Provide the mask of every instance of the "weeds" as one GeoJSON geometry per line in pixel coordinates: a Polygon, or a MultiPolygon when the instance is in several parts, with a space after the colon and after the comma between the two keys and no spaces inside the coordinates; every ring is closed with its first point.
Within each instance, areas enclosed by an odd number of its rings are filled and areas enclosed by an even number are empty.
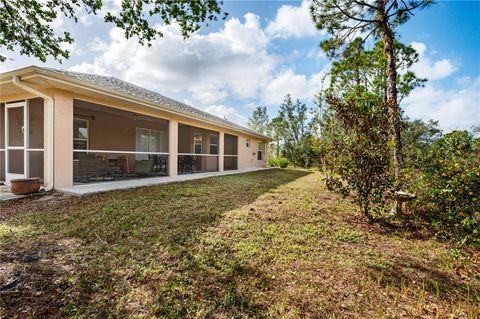
{"type": "Polygon", "coordinates": [[[478,318],[480,300],[478,284],[479,255],[476,251],[428,239],[410,239],[408,234],[383,229],[365,222],[350,203],[328,192],[323,185],[319,185],[320,174],[281,169],[110,193],[88,198],[73,198],[56,196],[54,200],[39,202],[34,199],[0,205],[0,212],[5,215],[0,228],[1,286],[4,280],[16,279],[16,285],[1,292],[2,304],[0,317],[43,317],[72,318],[93,317],[212,318],[433,317],[478,318]]]}

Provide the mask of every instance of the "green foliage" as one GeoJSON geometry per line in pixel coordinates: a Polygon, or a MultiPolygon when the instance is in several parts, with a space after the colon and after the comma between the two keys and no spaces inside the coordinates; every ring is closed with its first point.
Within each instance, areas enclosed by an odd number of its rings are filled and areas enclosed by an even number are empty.
{"type": "Polygon", "coordinates": [[[374,208],[379,209],[383,207],[386,191],[392,187],[392,180],[390,170],[390,166],[387,128],[388,124],[381,99],[358,88],[346,101],[330,95],[326,97],[331,112],[331,116],[327,119],[323,137],[323,146],[325,150],[325,167],[327,171],[327,186],[345,195],[350,195],[366,217],[371,218],[370,209],[374,208]]]}
{"type": "Polygon", "coordinates": [[[418,119],[414,120],[409,120],[407,117],[403,122],[403,129],[402,136],[403,140],[404,158],[405,168],[421,167],[421,159],[425,157],[429,149],[431,144],[442,136],[442,132],[438,126],[438,121],[431,120],[427,122],[418,119]]]}
{"type": "Polygon", "coordinates": [[[266,134],[268,125],[269,125],[269,118],[267,113],[266,106],[258,106],[253,112],[251,117],[249,119],[248,123],[248,127],[255,131],[260,132],[258,133],[266,134]]]}
{"type": "MultiPolygon", "coordinates": [[[[50,0],[42,1],[10,0],[2,0],[0,8],[0,48],[12,51],[19,47],[21,55],[34,56],[45,62],[50,55],[59,61],[69,58],[69,52],[63,44],[70,44],[74,41],[69,32],[65,32],[61,35],[57,35],[53,29],[53,24],[60,15],[76,22],[80,10],[96,15],[103,7],[102,0],[50,0]]],[[[158,22],[152,18],[159,17],[163,23],[169,24],[175,21],[180,25],[182,34],[185,38],[198,29],[203,23],[217,19],[217,15],[221,13],[221,3],[214,0],[169,1],[163,0],[139,0],[137,1],[122,1],[122,6],[119,12],[113,12],[107,11],[104,16],[104,20],[124,30],[125,38],[138,37],[139,43],[149,45],[152,40],[163,35],[154,25],[158,22]]],[[[0,62],[5,61],[6,56],[0,54],[0,62]]]]}
{"type": "Polygon", "coordinates": [[[277,166],[281,168],[285,168],[289,165],[289,161],[285,158],[280,158],[275,162],[277,162],[277,166]]]}
{"type": "MultiPolygon", "coordinates": [[[[414,49],[408,47],[404,50],[399,50],[400,43],[396,40],[396,28],[407,21],[413,15],[414,10],[429,5],[432,0],[420,0],[400,1],[396,0],[378,1],[337,0],[314,0],[311,7],[311,15],[318,29],[327,31],[329,37],[321,43],[321,47],[326,53],[328,57],[334,59],[349,56],[357,67],[352,70],[355,81],[354,85],[364,85],[358,71],[363,68],[363,62],[369,62],[359,57],[363,54],[359,50],[369,37],[373,35],[374,39],[378,41],[377,47],[382,46],[383,59],[375,59],[381,67],[375,67],[379,72],[371,78],[378,80],[376,84],[384,85],[383,97],[385,101],[383,105],[388,111],[390,140],[389,144],[392,151],[392,159],[396,184],[400,186],[402,163],[401,122],[400,95],[406,96],[412,89],[420,84],[413,73],[407,72],[402,78],[400,69],[408,69],[408,66],[402,66],[399,61],[408,64],[417,58],[414,49]],[[401,56],[404,51],[406,56],[401,56]]],[[[400,213],[400,206],[397,202],[397,212],[400,213]]]]}
{"type": "MultiPolygon", "coordinates": [[[[385,95],[386,74],[385,70],[386,60],[383,54],[383,43],[379,42],[370,50],[365,49],[362,39],[358,38],[350,43],[332,64],[330,86],[317,97],[317,105],[322,108],[319,126],[321,130],[319,142],[315,143],[323,157],[322,164],[328,173],[327,185],[345,195],[351,195],[367,217],[371,218],[370,209],[382,209],[386,198],[385,193],[394,186],[391,167],[389,118],[385,95]]],[[[415,87],[423,84],[423,80],[417,79],[408,69],[419,57],[411,47],[397,42],[395,46],[398,58],[397,68],[404,70],[407,78],[401,76],[396,79],[403,88],[404,97],[415,87]]]]}
{"type": "Polygon", "coordinates": [[[282,168],[286,168],[289,164],[289,163],[288,159],[284,158],[280,158],[275,160],[276,166],[282,168]]]}
{"type": "Polygon", "coordinates": [[[351,40],[362,34],[367,35],[362,39],[363,43],[368,37],[372,35],[378,39],[382,37],[386,27],[391,30],[404,23],[413,15],[414,10],[418,8],[422,8],[431,4],[433,0],[421,0],[399,1],[395,0],[385,1],[332,0],[313,0],[311,8],[311,15],[319,30],[325,30],[330,34],[330,38],[324,40],[321,44],[322,49],[326,52],[329,57],[338,57],[338,53],[342,51],[351,44],[351,40]]]}
{"type": "Polygon", "coordinates": [[[284,158],[279,158],[275,159],[273,158],[269,158],[268,161],[268,166],[272,167],[276,167],[285,168],[289,165],[289,163],[288,159],[284,158]]]}
{"type": "Polygon", "coordinates": [[[414,209],[423,217],[430,221],[437,229],[440,235],[460,237],[466,242],[480,245],[480,139],[476,139],[466,131],[453,131],[432,143],[428,150],[426,155],[422,158],[418,169],[412,169],[409,175],[410,185],[419,197],[414,209]]]}
{"type": "Polygon", "coordinates": [[[307,122],[307,106],[298,99],[294,102],[291,96],[288,93],[281,105],[278,116],[272,120],[272,127],[275,132],[273,136],[276,136],[278,145],[282,147],[281,153],[292,164],[297,167],[309,167],[311,164],[311,158],[310,154],[311,146],[311,135],[309,126],[307,122]]]}
{"type": "Polygon", "coordinates": [[[267,165],[270,167],[276,167],[276,159],[272,158],[273,157],[268,157],[267,161],[267,165]]]}

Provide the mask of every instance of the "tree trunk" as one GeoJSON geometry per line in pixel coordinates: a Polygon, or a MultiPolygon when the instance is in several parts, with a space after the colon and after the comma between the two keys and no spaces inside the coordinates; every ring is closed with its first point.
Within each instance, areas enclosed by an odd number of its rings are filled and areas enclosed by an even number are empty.
{"type": "MultiPolygon", "coordinates": [[[[395,177],[396,186],[400,187],[401,180],[402,158],[401,127],[401,115],[397,97],[397,75],[394,46],[394,34],[388,25],[386,21],[383,21],[380,26],[382,30],[382,37],[384,44],[384,52],[387,62],[387,81],[386,86],[388,114],[393,146],[394,175],[395,177]]],[[[397,214],[401,214],[401,206],[397,202],[396,209],[397,214]]]]}

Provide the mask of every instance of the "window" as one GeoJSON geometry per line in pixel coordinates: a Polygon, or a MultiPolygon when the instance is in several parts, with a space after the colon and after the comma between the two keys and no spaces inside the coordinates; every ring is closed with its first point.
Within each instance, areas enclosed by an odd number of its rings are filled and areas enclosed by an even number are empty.
{"type": "MultiPolygon", "coordinates": [[[[76,150],[88,150],[89,142],[89,124],[88,120],[79,118],[74,118],[74,122],[73,143],[73,149],[76,150]]],[[[74,153],[74,159],[78,159],[78,153],[74,153]]]]}
{"type": "Polygon", "coordinates": [[[194,133],[194,154],[202,154],[203,142],[203,138],[202,133],[194,133]]]}
{"type": "Polygon", "coordinates": [[[216,134],[210,134],[210,153],[208,154],[218,154],[218,148],[219,136],[216,134]]]}
{"type": "Polygon", "coordinates": [[[249,148],[250,146],[250,139],[246,139],[246,147],[249,148]]]}
{"type": "MultiPolygon", "coordinates": [[[[167,153],[168,151],[168,133],[163,131],[159,131],[150,129],[140,128],[136,128],[136,152],[149,152],[160,153],[158,152],[167,153]]],[[[136,160],[144,160],[148,159],[148,154],[136,154],[136,160]]]]}
{"type": "Polygon", "coordinates": [[[263,161],[263,142],[258,142],[258,145],[257,160],[261,161],[262,159],[263,161]]]}

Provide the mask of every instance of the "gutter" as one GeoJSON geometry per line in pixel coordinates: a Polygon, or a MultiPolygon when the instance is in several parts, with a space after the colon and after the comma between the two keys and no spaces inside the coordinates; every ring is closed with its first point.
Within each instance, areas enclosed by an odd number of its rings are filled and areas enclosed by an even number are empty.
{"type": "Polygon", "coordinates": [[[47,150],[47,174],[46,179],[47,183],[45,186],[45,191],[50,191],[53,187],[54,183],[53,182],[54,175],[53,171],[54,155],[53,149],[54,143],[54,111],[54,99],[50,96],[43,93],[29,86],[24,82],[22,82],[19,76],[12,76],[12,84],[28,92],[43,98],[47,102],[46,115],[46,120],[45,124],[47,129],[47,140],[43,148],[47,150]]]}

